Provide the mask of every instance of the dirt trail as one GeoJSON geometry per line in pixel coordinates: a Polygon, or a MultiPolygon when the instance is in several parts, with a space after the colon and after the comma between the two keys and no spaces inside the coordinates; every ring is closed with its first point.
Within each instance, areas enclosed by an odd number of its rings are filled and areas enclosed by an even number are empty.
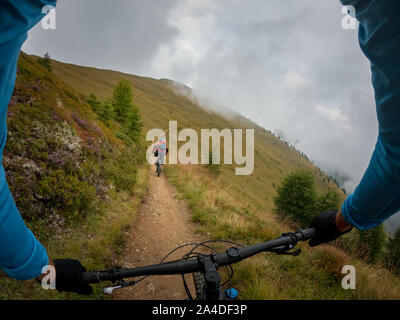
{"type": "MultiPolygon", "coordinates": [[[[194,233],[196,227],[190,220],[191,215],[187,203],[183,200],[177,199],[177,192],[174,187],[169,184],[162,174],[158,179],[152,169],[149,174],[149,187],[148,194],[141,205],[136,222],[131,231],[125,247],[121,264],[125,267],[136,267],[159,263],[164,256],[179,245],[196,242],[200,242],[202,238],[194,233]]],[[[181,300],[187,297],[183,284],[181,276],[157,276],[149,277],[134,286],[118,290],[113,293],[113,299],[124,300],[181,300]]],[[[188,250],[182,249],[170,257],[168,261],[181,258],[188,250]]],[[[194,292],[191,276],[186,276],[190,289],[194,292]]]]}

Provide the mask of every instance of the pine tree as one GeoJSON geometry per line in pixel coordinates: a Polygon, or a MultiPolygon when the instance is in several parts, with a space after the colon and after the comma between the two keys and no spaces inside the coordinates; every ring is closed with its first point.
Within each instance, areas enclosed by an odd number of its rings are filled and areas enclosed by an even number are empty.
{"type": "Polygon", "coordinates": [[[113,97],[113,101],[112,101],[115,114],[115,119],[122,124],[125,124],[128,120],[129,115],[133,108],[133,97],[131,84],[128,80],[122,79],[114,89],[113,97]]]}
{"type": "Polygon", "coordinates": [[[101,105],[98,112],[99,117],[102,121],[106,123],[114,117],[114,115],[113,104],[111,100],[105,100],[101,105]]]}
{"type": "Polygon", "coordinates": [[[52,72],[53,69],[51,59],[49,53],[47,52],[44,56],[44,58],[38,58],[38,63],[42,65],[44,67],[50,72],[52,72]]]}

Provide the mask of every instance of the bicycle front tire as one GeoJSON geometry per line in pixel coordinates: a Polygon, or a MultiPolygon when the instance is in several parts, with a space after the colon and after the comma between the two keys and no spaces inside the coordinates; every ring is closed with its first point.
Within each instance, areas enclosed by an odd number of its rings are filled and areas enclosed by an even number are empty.
{"type": "Polygon", "coordinates": [[[200,272],[196,272],[192,274],[193,276],[193,280],[195,288],[197,300],[205,300],[204,292],[205,284],[205,280],[204,275],[200,272]]]}

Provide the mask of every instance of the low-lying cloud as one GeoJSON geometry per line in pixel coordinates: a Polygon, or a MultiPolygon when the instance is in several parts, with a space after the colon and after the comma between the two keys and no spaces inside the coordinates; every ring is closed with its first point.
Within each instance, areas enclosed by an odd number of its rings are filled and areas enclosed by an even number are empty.
{"type": "Polygon", "coordinates": [[[48,50],[53,58],[73,63],[111,69],[159,78],[169,78],[183,83],[191,87],[201,96],[209,97],[216,105],[222,105],[242,114],[270,130],[282,133],[289,142],[305,153],[321,168],[344,177],[342,184],[348,191],[352,191],[359,181],[368,164],[377,137],[377,123],[370,76],[369,64],[358,46],[356,30],[344,30],[341,25],[343,15],[339,1],[256,0],[250,1],[229,0],[213,1],[160,0],[156,1],[134,0],[121,0],[117,2],[93,0],[69,0],[59,2],[57,9],[57,30],[45,31],[36,26],[24,48],[27,52],[42,55],[48,50]]]}

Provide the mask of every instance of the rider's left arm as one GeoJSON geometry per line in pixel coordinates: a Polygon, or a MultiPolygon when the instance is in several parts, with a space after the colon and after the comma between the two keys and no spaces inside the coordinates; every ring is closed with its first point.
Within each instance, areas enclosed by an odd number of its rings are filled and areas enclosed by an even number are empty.
{"type": "Polygon", "coordinates": [[[376,145],[369,165],[360,183],[353,193],[347,198],[342,207],[342,217],[350,224],[362,230],[370,229],[375,227],[400,210],[400,64],[400,2],[396,0],[341,0],[343,5],[353,5],[356,11],[356,16],[360,23],[359,30],[359,42],[362,50],[371,63],[372,81],[375,93],[376,108],[379,125],[379,133],[376,145]]]}
{"type": "MultiPolygon", "coordinates": [[[[47,5],[55,6],[56,1],[34,0],[0,0],[0,7],[0,161],[6,141],[7,133],[7,109],[15,84],[18,58],[22,45],[26,39],[28,31],[43,18],[43,7],[47,5]]],[[[0,169],[0,269],[11,277],[22,280],[31,279],[41,275],[43,265],[47,265],[49,261],[46,250],[26,226],[17,208],[7,183],[4,169],[1,164],[0,169]]]]}

